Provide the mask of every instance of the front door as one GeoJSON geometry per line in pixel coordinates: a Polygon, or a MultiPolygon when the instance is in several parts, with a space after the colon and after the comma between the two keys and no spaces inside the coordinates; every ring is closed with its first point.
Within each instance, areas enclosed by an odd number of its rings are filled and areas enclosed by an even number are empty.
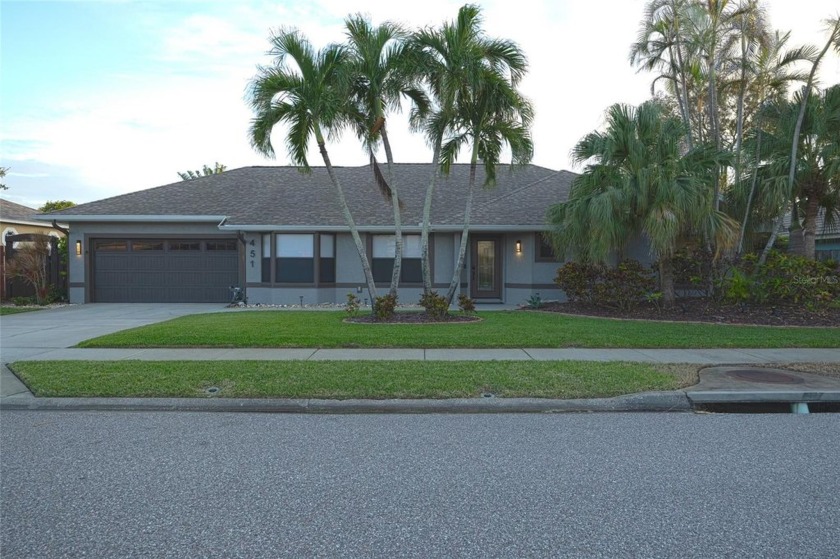
{"type": "Polygon", "coordinates": [[[474,299],[501,299],[501,247],[502,243],[500,237],[476,236],[471,239],[471,269],[470,296],[474,299]]]}

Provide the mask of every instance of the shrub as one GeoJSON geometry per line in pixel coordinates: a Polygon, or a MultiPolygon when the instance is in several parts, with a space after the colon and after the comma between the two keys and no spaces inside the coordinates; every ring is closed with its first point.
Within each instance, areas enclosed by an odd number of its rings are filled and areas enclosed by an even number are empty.
{"type": "Polygon", "coordinates": [[[47,260],[49,256],[49,246],[46,240],[39,236],[34,241],[27,243],[15,251],[14,255],[7,263],[6,273],[9,278],[20,278],[34,287],[37,304],[43,304],[46,300],[49,289],[49,280],[47,272],[47,260]]]}
{"type": "Polygon", "coordinates": [[[465,314],[469,315],[475,312],[475,303],[473,299],[464,294],[459,294],[458,299],[458,306],[461,311],[465,314]]]}
{"type": "Polygon", "coordinates": [[[26,306],[34,304],[33,298],[29,297],[18,296],[13,298],[12,301],[15,306],[26,306]]]}
{"type": "Polygon", "coordinates": [[[382,296],[377,296],[374,301],[373,310],[374,317],[378,320],[387,320],[393,317],[397,303],[397,296],[389,294],[382,296]]]}
{"type": "Polygon", "coordinates": [[[555,282],[565,293],[570,302],[582,302],[594,304],[592,287],[596,281],[598,266],[570,261],[558,269],[555,282]]]}
{"type": "Polygon", "coordinates": [[[532,294],[526,303],[529,308],[534,310],[538,309],[542,306],[542,302],[541,297],[539,293],[534,293],[536,294],[532,294]]]}
{"type": "Polygon", "coordinates": [[[360,301],[359,297],[352,293],[347,293],[347,300],[345,305],[345,309],[349,316],[356,317],[358,314],[360,306],[360,301]]]}
{"type": "Polygon", "coordinates": [[[773,251],[769,255],[764,265],[759,265],[756,255],[746,255],[721,282],[724,297],[735,302],[751,302],[759,304],[802,304],[809,308],[819,308],[829,306],[840,297],[840,271],[837,264],[831,261],[817,261],[798,256],[773,251]]]}
{"type": "Polygon", "coordinates": [[[583,302],[599,306],[629,310],[645,299],[649,293],[654,290],[655,282],[653,273],[635,260],[624,260],[615,267],[611,268],[599,265],[570,262],[559,268],[555,282],[566,294],[571,302],[583,302]]]}
{"type": "Polygon", "coordinates": [[[429,291],[421,296],[419,304],[424,308],[427,315],[434,320],[442,320],[448,315],[449,305],[445,297],[440,295],[435,291],[429,291]]]}

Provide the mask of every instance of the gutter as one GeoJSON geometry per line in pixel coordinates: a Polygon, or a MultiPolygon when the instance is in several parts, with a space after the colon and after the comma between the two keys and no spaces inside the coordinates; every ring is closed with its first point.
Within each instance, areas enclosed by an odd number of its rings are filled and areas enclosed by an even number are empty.
{"type": "Polygon", "coordinates": [[[227,216],[221,215],[121,215],[117,214],[103,215],[66,215],[46,214],[42,216],[35,216],[35,219],[42,221],[50,221],[59,218],[66,222],[168,222],[172,223],[191,222],[206,222],[223,223],[227,216]]]}
{"type": "MultiPolygon", "coordinates": [[[[219,229],[223,231],[262,232],[288,232],[292,231],[307,232],[349,232],[348,226],[289,225],[231,225],[219,224],[219,229]]],[[[470,232],[513,232],[532,231],[537,232],[550,230],[550,226],[544,225],[470,225],[470,232]]],[[[395,227],[391,226],[358,226],[356,230],[360,232],[381,233],[393,233],[395,227]]],[[[463,225],[431,225],[430,232],[463,232],[463,225]]],[[[420,233],[423,229],[419,226],[403,226],[401,231],[411,233],[420,233]]]]}

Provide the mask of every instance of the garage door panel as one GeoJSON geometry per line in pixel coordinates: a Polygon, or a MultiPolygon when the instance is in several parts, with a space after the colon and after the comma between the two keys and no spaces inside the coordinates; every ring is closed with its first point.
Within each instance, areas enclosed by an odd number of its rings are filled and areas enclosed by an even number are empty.
{"type": "MultiPolygon", "coordinates": [[[[239,258],[237,250],[207,250],[208,239],[191,239],[162,242],[157,240],[158,246],[176,247],[174,250],[148,250],[149,240],[118,239],[95,242],[94,247],[94,286],[93,301],[100,302],[225,302],[230,298],[229,286],[239,284],[239,258]],[[132,241],[127,245],[138,249],[118,250],[110,251],[108,248],[125,246],[127,241],[132,241]]],[[[210,240],[209,247],[217,247],[218,240],[210,240]]],[[[229,246],[236,246],[235,242],[228,241],[229,246]]]]}

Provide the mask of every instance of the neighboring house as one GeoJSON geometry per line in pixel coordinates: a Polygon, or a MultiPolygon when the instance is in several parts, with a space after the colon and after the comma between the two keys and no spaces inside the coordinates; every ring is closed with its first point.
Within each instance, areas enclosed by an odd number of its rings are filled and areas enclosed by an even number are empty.
{"type": "Polygon", "coordinates": [[[36,220],[35,216],[40,214],[37,210],[0,198],[0,299],[5,299],[7,295],[7,279],[5,273],[5,267],[7,252],[7,236],[27,234],[42,234],[59,238],[65,236],[62,232],[49,224],[36,220]]]}
{"type": "Polygon", "coordinates": [[[833,223],[827,224],[825,218],[825,211],[821,210],[817,222],[817,233],[815,241],[816,247],[816,255],[818,259],[831,259],[840,263],[840,210],[835,211],[833,223]]]}
{"type": "MultiPolygon", "coordinates": [[[[228,302],[231,286],[245,287],[249,303],[290,304],[343,303],[349,291],[367,299],[366,286],[357,251],[335,199],[334,189],[324,168],[313,168],[311,174],[302,174],[296,167],[247,167],[76,206],[41,218],[70,222],[70,302],[228,302]]],[[[553,280],[559,265],[542,237],[548,205],[567,199],[574,174],[530,165],[512,170],[500,166],[495,187],[483,189],[484,172],[479,168],[466,265],[462,275],[462,292],[482,302],[521,303],[538,291],[544,299],[562,297],[553,280]]],[[[369,166],[335,168],[368,251],[379,293],[384,294],[389,287],[393,259],[393,209],[374,186],[369,166]]],[[[469,165],[453,165],[450,175],[439,182],[433,204],[430,249],[435,290],[446,291],[457,259],[469,165]]],[[[419,250],[423,201],[432,168],[429,164],[397,164],[395,168],[403,209],[404,256],[399,298],[402,303],[418,302],[422,290],[419,250]]]]}

